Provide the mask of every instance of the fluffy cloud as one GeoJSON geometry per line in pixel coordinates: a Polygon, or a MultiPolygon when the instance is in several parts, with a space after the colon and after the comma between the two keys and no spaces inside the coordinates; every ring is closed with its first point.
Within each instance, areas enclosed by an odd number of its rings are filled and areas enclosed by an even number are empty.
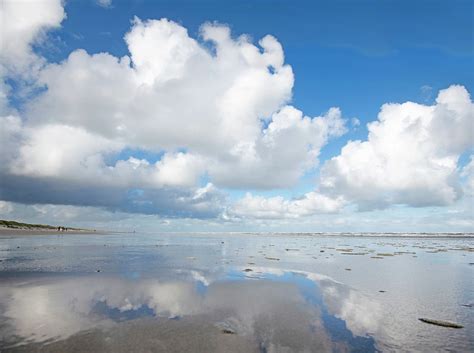
{"type": "Polygon", "coordinates": [[[286,200],[281,197],[266,198],[249,194],[237,201],[230,210],[229,215],[250,218],[291,218],[338,211],[348,204],[353,203],[363,210],[387,207],[394,204],[403,204],[417,207],[428,206],[443,206],[451,204],[462,196],[461,177],[465,179],[465,189],[469,194],[472,189],[472,161],[460,172],[458,162],[460,155],[474,145],[474,106],[465,87],[454,85],[444,90],[440,91],[435,104],[430,106],[408,102],[401,104],[385,104],[381,109],[378,120],[368,125],[369,135],[367,141],[350,141],[343,147],[341,154],[324,163],[319,180],[319,190],[303,195],[302,199],[286,200]]]}
{"type": "Polygon", "coordinates": [[[95,136],[82,129],[77,128],[64,125],[45,125],[34,128],[23,127],[23,135],[24,142],[19,149],[19,156],[12,165],[12,170],[13,174],[33,175],[41,177],[55,176],[84,177],[84,175],[77,175],[79,167],[81,172],[96,171],[98,162],[100,162],[99,152],[112,152],[119,147],[103,138],[95,136]]]}
{"type": "Polygon", "coordinates": [[[464,166],[461,173],[461,177],[465,179],[464,186],[464,191],[468,194],[472,196],[474,196],[474,155],[472,155],[471,154],[469,163],[464,166]]]}
{"type": "Polygon", "coordinates": [[[361,208],[374,208],[385,207],[392,204],[404,204],[412,206],[438,206],[451,204],[460,197],[462,192],[459,182],[458,160],[462,152],[473,145],[474,137],[473,121],[474,107],[467,90],[461,86],[452,86],[444,90],[440,91],[435,104],[430,106],[409,102],[401,104],[383,104],[377,121],[368,124],[369,135],[367,141],[350,141],[343,148],[341,154],[325,163],[321,172],[321,189],[325,194],[342,196],[347,200],[357,203],[361,208]]]}
{"type": "MultiPolygon", "coordinates": [[[[61,63],[48,63],[32,49],[44,39],[48,30],[59,27],[66,15],[60,1],[43,0],[32,3],[4,1],[1,7],[3,40],[0,55],[0,132],[2,152],[0,156],[0,198],[8,201],[93,206],[133,213],[162,214],[171,217],[216,217],[226,208],[224,196],[215,187],[262,189],[288,188],[295,185],[301,177],[318,166],[320,152],[330,139],[339,137],[347,130],[339,108],[331,108],[321,116],[310,118],[290,104],[294,79],[292,69],[285,61],[283,49],[277,39],[268,34],[255,44],[248,36],[232,37],[229,27],[208,22],[201,27],[200,38],[192,38],[184,27],[167,19],[141,21],[136,17],[124,38],[129,54],[119,58],[108,53],[90,54],[81,49],[75,50],[61,63]],[[13,109],[7,99],[19,88],[6,85],[6,77],[35,88],[33,97],[13,109]],[[203,179],[212,182],[204,187],[203,179]]],[[[360,209],[384,208],[394,204],[417,206],[449,205],[462,195],[461,177],[471,184],[470,166],[460,170],[459,157],[473,145],[473,104],[466,89],[461,86],[452,86],[440,92],[434,106],[410,103],[382,105],[378,120],[368,125],[369,135],[367,141],[349,141],[339,155],[323,164],[317,188],[297,199],[287,200],[281,197],[265,198],[251,193],[227,208],[227,216],[239,218],[293,218],[336,212],[348,204],[357,204],[360,209]]],[[[353,118],[352,125],[357,126],[359,121],[353,118]]]]}
{"type": "Polygon", "coordinates": [[[49,177],[77,183],[84,185],[103,185],[112,186],[157,188],[162,187],[191,187],[197,185],[197,180],[204,169],[202,160],[190,153],[165,153],[159,161],[151,163],[144,159],[139,159],[131,157],[125,160],[118,160],[112,164],[106,164],[107,154],[117,153],[125,146],[121,144],[90,133],[83,129],[64,125],[45,125],[34,128],[23,125],[21,119],[15,116],[0,117],[2,125],[0,129],[3,152],[0,157],[1,164],[0,171],[7,174],[30,176],[45,178],[49,177]]]}
{"type": "MultiPolygon", "coordinates": [[[[71,190],[95,189],[113,190],[124,196],[128,190],[146,190],[145,194],[155,196],[169,193],[160,189],[175,190],[170,194],[187,199],[199,191],[199,180],[206,174],[217,186],[267,188],[291,186],[308,170],[315,167],[320,150],[330,139],[346,132],[339,108],[332,108],[322,117],[309,118],[300,111],[286,104],[291,97],[293,77],[292,68],[284,63],[283,48],[273,36],[265,36],[255,46],[246,35],[233,39],[228,27],[215,24],[204,24],[201,29],[202,42],[190,37],[185,28],[167,19],[142,21],[136,17],[125,39],[131,56],[118,58],[106,53],[90,55],[83,50],[75,50],[64,62],[42,66],[35,84],[44,89],[24,105],[24,118],[16,113],[3,117],[1,132],[5,142],[2,171],[8,181],[40,180],[44,185],[69,185],[71,190]],[[120,157],[123,150],[141,150],[162,158],[153,163],[139,156],[120,157]]],[[[21,202],[23,193],[3,189],[3,194],[21,202]]],[[[64,195],[68,203],[83,204],[82,198],[75,200],[76,192],[69,192],[64,195]]],[[[40,202],[45,193],[35,192],[22,201],[40,202]]],[[[111,207],[115,204],[106,196],[102,206],[111,207]]],[[[44,24],[35,31],[43,31],[51,26],[44,24]]],[[[155,202],[147,196],[143,203],[155,202]]],[[[47,202],[60,202],[49,196],[47,202]]],[[[153,206],[148,210],[158,210],[153,206]]]]}
{"type": "Polygon", "coordinates": [[[30,45],[40,42],[45,38],[45,34],[47,30],[58,27],[66,15],[62,6],[62,0],[21,1],[9,0],[3,0],[0,6],[0,18],[2,18],[2,39],[0,42],[0,66],[5,66],[1,71],[6,70],[17,73],[36,69],[38,64],[36,61],[39,59],[32,49],[30,45]]]}
{"type": "Polygon", "coordinates": [[[320,213],[331,213],[339,211],[344,205],[343,197],[335,199],[326,196],[315,192],[311,192],[298,199],[291,200],[287,200],[280,196],[266,198],[259,196],[254,196],[248,193],[241,199],[236,202],[228,212],[228,216],[233,216],[245,218],[270,219],[295,218],[312,215],[320,213]]]}
{"type": "MultiPolygon", "coordinates": [[[[272,158],[275,165],[284,146],[275,143],[288,141],[280,130],[299,130],[304,138],[297,149],[292,149],[287,168],[293,170],[291,176],[284,175],[274,182],[279,185],[294,183],[304,170],[302,166],[294,168],[294,160],[307,159],[307,154],[316,155],[329,136],[342,132],[338,112],[329,112],[328,125],[312,123],[299,112],[289,107],[279,112],[279,108],[290,98],[293,79],[291,67],[283,64],[283,52],[279,43],[271,36],[264,37],[260,42],[261,49],[251,44],[245,36],[232,40],[228,27],[207,24],[202,27],[202,37],[214,45],[215,55],[194,39],[189,37],[185,28],[166,19],[143,22],[136,18],[131,31],[125,36],[131,55],[120,59],[105,53],[90,55],[81,50],[73,52],[64,63],[50,65],[41,72],[39,81],[47,90],[27,106],[27,116],[36,135],[40,135],[43,129],[35,126],[61,124],[62,129],[81,129],[100,140],[106,139],[110,142],[80,143],[78,138],[70,147],[84,152],[91,148],[83,145],[126,146],[154,151],[187,149],[195,155],[180,155],[180,159],[205,160],[210,167],[209,173],[216,176],[217,184],[227,186],[243,186],[237,177],[231,178],[236,169],[243,175],[249,173],[266,174],[267,166],[257,161],[272,158]],[[262,132],[262,119],[271,119],[273,113],[275,118],[266,131],[262,132]],[[252,149],[258,149],[255,161],[248,161],[252,149]],[[225,162],[225,169],[219,166],[225,162]],[[285,117],[289,122],[285,127],[285,117]]],[[[247,178],[243,183],[262,186],[261,178],[247,178]]],[[[45,136],[31,136],[30,146],[46,138],[45,136]]],[[[58,149],[53,135],[48,143],[51,151],[58,149]]],[[[35,175],[36,170],[17,169],[21,174],[35,175]]],[[[169,165],[166,173],[177,175],[180,170],[172,172],[169,165]]],[[[285,158],[279,164],[285,168],[285,158]]],[[[108,149],[94,153],[107,153],[108,149]]],[[[28,165],[27,161],[19,162],[28,165]]]]}
{"type": "Polygon", "coordinates": [[[346,131],[340,110],[332,107],[324,116],[312,118],[303,116],[302,112],[290,106],[286,106],[272,116],[271,122],[258,139],[253,142],[240,142],[231,149],[228,157],[211,162],[209,172],[216,184],[235,187],[247,187],[274,188],[294,185],[300,176],[310,169],[315,167],[321,148],[328,142],[329,138],[342,135],[346,131]]]}
{"type": "Polygon", "coordinates": [[[189,187],[196,185],[199,177],[203,170],[203,163],[199,158],[190,153],[165,153],[160,160],[153,164],[144,159],[139,159],[131,157],[126,160],[119,160],[112,164],[106,164],[106,156],[120,151],[124,145],[90,133],[83,129],[64,125],[45,125],[35,128],[21,127],[19,120],[12,117],[5,118],[6,134],[12,137],[15,131],[23,135],[15,141],[23,141],[20,145],[17,158],[10,163],[10,173],[18,175],[59,178],[63,180],[85,184],[131,187],[143,187],[158,188],[166,186],[189,187]]]}
{"type": "Polygon", "coordinates": [[[227,27],[207,24],[202,27],[202,36],[215,50],[215,55],[195,39],[189,37],[185,28],[167,19],[142,22],[136,18],[131,30],[125,37],[130,53],[130,57],[117,58],[106,53],[91,55],[82,50],[74,51],[65,62],[48,66],[41,74],[39,81],[47,90],[28,106],[27,117],[38,124],[52,122],[78,126],[112,139],[118,139],[132,145],[154,150],[181,148],[185,147],[201,153],[221,155],[240,142],[252,142],[261,134],[262,118],[268,118],[289,100],[293,83],[292,69],[283,63],[283,51],[277,40],[269,35],[260,41],[261,49],[251,43],[244,37],[233,40],[227,27]]]}

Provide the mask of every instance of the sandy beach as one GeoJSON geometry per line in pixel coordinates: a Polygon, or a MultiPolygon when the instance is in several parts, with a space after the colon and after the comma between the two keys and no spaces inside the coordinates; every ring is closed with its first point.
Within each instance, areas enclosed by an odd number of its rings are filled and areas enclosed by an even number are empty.
{"type": "Polygon", "coordinates": [[[0,227],[0,237],[18,236],[25,235],[52,235],[83,234],[110,234],[115,232],[113,232],[103,230],[81,229],[69,229],[66,231],[59,231],[56,229],[22,229],[16,228],[0,227]]]}
{"type": "Polygon", "coordinates": [[[243,233],[185,234],[70,234],[63,236],[35,233],[33,238],[11,233],[0,239],[0,316],[5,324],[0,329],[2,352],[26,352],[40,350],[46,352],[125,352],[129,350],[161,352],[248,352],[275,351],[296,352],[383,351],[430,352],[448,350],[471,352],[474,342],[472,333],[474,241],[472,237],[360,236],[243,233]],[[451,323],[459,328],[436,326],[433,322],[451,323]]]}

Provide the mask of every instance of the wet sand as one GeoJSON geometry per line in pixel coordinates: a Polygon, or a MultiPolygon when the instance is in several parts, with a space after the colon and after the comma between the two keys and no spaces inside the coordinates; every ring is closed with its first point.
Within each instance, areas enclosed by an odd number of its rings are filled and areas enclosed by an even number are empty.
{"type": "Polygon", "coordinates": [[[468,352],[474,349],[472,306],[474,302],[473,267],[474,239],[469,237],[371,237],[327,235],[299,235],[235,234],[122,234],[60,236],[56,234],[28,237],[12,235],[0,238],[0,351],[86,352],[91,351],[116,352],[126,351],[151,352],[247,352],[416,351],[423,352],[446,351],[468,352]],[[463,328],[443,327],[424,322],[420,318],[430,321],[451,322],[463,328]]]}

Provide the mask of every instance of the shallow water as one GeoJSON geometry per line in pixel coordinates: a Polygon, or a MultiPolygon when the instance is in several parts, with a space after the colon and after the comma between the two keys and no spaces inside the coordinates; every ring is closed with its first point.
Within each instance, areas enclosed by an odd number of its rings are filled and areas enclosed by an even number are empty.
{"type": "Polygon", "coordinates": [[[474,350],[473,304],[474,300],[473,252],[474,242],[471,238],[387,237],[238,234],[153,234],[65,235],[0,236],[0,351],[85,352],[155,351],[160,352],[330,352],[418,351],[423,352],[445,351],[468,352],[474,350]],[[420,317],[453,321],[465,326],[461,330],[430,325],[419,321],[420,317]]]}

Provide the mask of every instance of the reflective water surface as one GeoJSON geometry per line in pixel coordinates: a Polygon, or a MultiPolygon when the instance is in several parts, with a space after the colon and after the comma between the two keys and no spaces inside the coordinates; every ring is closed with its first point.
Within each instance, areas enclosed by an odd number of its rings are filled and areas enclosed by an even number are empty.
{"type": "Polygon", "coordinates": [[[179,235],[128,234],[82,235],[3,236],[0,241],[0,351],[87,352],[307,352],[447,351],[470,352],[474,346],[472,313],[473,293],[472,239],[467,238],[445,239],[344,237],[328,236],[223,234],[179,235]],[[457,330],[429,325],[418,321],[419,316],[460,322],[465,328],[457,330]]]}

